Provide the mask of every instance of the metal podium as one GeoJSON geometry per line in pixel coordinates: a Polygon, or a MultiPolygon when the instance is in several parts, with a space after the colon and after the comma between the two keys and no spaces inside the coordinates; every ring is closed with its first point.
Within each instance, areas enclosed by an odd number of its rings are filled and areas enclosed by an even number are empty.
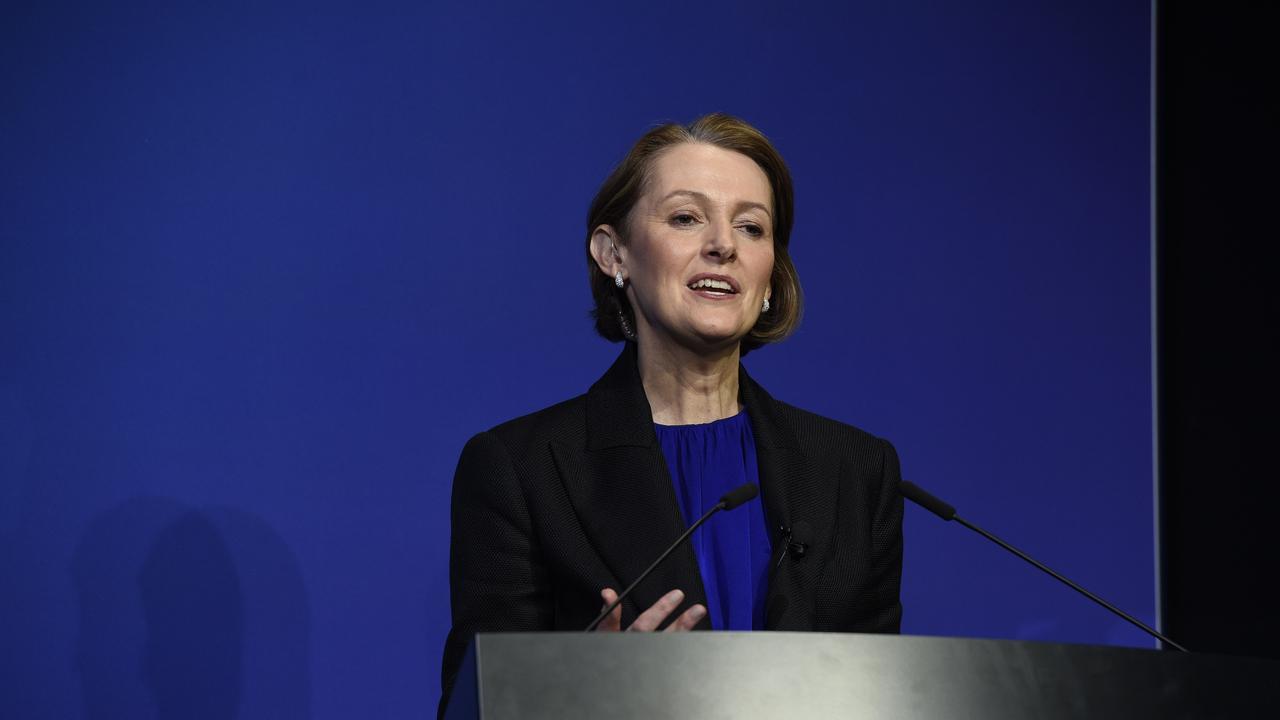
{"type": "Polygon", "coordinates": [[[445,718],[590,720],[640,718],[768,718],[983,718],[1221,718],[1280,717],[1280,661],[1109,647],[998,640],[852,634],[699,632],[674,634],[580,633],[480,634],[468,649],[445,718]]]}

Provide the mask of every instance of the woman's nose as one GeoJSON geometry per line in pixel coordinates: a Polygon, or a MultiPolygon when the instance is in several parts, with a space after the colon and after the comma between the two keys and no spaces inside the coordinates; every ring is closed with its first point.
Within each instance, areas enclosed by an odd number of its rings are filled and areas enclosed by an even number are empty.
{"type": "Polygon", "coordinates": [[[727,262],[736,258],[736,239],[733,235],[733,229],[731,223],[716,223],[711,229],[710,235],[705,250],[706,254],[723,262],[727,262]]]}

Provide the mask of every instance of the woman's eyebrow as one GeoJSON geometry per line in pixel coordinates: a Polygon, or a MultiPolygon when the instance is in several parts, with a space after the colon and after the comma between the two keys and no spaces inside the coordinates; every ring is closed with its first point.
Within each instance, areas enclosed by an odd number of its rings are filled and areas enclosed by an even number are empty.
{"type": "MultiPolygon", "coordinates": [[[[670,192],[659,200],[659,203],[664,203],[674,197],[679,196],[690,196],[700,201],[709,203],[710,199],[706,194],[697,191],[684,189],[677,189],[670,192]]],[[[738,203],[737,207],[740,209],[745,208],[754,208],[760,210],[770,217],[772,217],[769,209],[766,205],[752,201],[743,201],[738,203]]]]}
{"type": "Polygon", "coordinates": [[[694,198],[706,202],[710,199],[704,194],[696,191],[683,189],[677,189],[668,193],[667,195],[660,199],[660,202],[665,202],[670,199],[677,196],[690,196],[694,198]]]}

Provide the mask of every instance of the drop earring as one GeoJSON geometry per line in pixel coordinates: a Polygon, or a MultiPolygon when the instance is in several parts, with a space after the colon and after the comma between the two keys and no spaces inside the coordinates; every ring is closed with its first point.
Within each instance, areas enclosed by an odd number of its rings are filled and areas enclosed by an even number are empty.
{"type": "Polygon", "coordinates": [[[634,329],[628,320],[625,312],[620,307],[617,313],[618,320],[624,336],[628,341],[636,341],[636,334],[634,329]]]}
{"type": "Polygon", "coordinates": [[[618,270],[614,276],[614,281],[617,288],[622,289],[625,285],[625,280],[621,270],[618,270]]]}
{"type": "Polygon", "coordinates": [[[771,306],[768,297],[765,297],[762,304],[762,313],[768,312],[771,306]]]}

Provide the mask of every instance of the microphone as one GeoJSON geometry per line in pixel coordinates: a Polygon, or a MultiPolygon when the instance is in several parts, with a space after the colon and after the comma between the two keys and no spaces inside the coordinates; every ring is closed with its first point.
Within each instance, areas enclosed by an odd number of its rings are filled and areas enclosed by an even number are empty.
{"type": "Polygon", "coordinates": [[[746,483],[726,493],[720,498],[719,502],[706,512],[692,525],[634,581],[626,588],[585,628],[584,632],[591,632],[648,576],[673,552],[690,537],[692,533],[718,511],[735,509],[758,495],[758,487],[753,483],[746,483]]]}
{"type": "Polygon", "coordinates": [[[1011,552],[1125,620],[1162,642],[1183,652],[1189,652],[1188,649],[1109,603],[1103,599],[990,533],[958,516],[954,507],[925,491],[914,483],[903,480],[900,484],[900,492],[907,499],[929,511],[946,521],[954,520],[1011,552]]]}
{"type": "Polygon", "coordinates": [[[787,550],[790,555],[797,560],[804,557],[810,545],[812,537],[812,529],[808,522],[802,521],[798,521],[788,532],[787,550]]]}
{"type": "Polygon", "coordinates": [[[811,526],[807,522],[801,521],[792,526],[783,526],[779,528],[781,534],[780,545],[782,549],[778,554],[778,559],[774,569],[781,567],[783,561],[789,555],[796,560],[803,559],[809,547],[812,534],[811,526]]]}

